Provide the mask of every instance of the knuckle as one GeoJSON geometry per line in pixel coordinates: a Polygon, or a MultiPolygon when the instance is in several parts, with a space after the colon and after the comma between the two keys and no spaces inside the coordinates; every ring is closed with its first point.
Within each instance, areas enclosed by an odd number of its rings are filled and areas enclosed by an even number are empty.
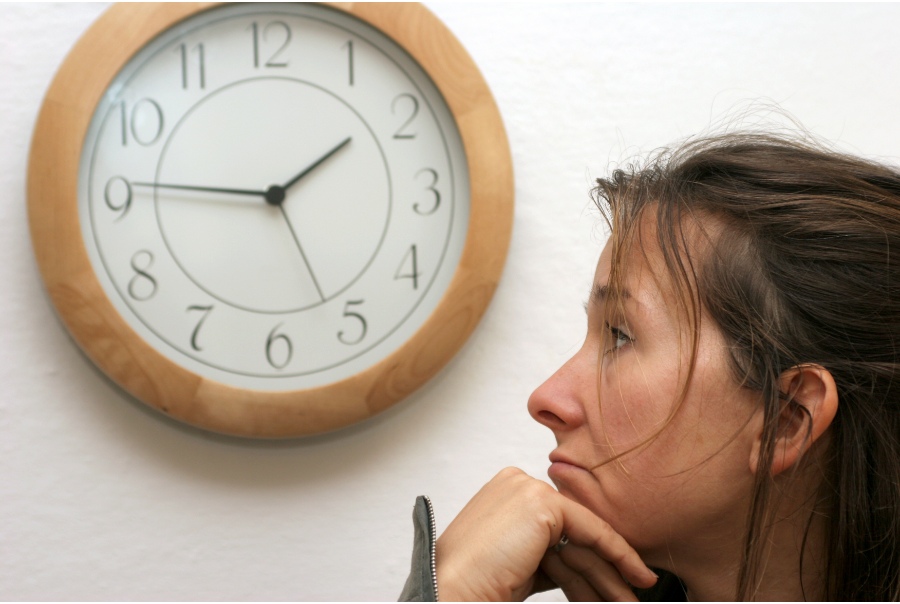
{"type": "Polygon", "coordinates": [[[502,469],[497,475],[498,478],[510,478],[522,475],[525,473],[520,469],[512,466],[502,469]]]}
{"type": "Polygon", "coordinates": [[[533,479],[523,485],[524,493],[525,495],[543,503],[559,494],[548,485],[540,480],[533,479]]]}

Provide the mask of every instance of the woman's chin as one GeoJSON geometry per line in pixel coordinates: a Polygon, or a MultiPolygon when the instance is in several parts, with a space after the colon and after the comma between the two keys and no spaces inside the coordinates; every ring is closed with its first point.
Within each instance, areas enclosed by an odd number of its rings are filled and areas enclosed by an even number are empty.
{"type": "Polygon", "coordinates": [[[596,477],[587,469],[571,464],[557,461],[552,463],[547,472],[548,476],[561,494],[574,501],[586,507],[601,517],[605,499],[600,485],[596,477]]]}

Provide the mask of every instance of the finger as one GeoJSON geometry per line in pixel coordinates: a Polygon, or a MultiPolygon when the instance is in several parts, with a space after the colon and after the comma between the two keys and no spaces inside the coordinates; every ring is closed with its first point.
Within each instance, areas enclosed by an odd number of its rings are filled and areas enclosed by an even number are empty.
{"type": "MultiPolygon", "coordinates": [[[[601,558],[612,564],[626,581],[638,587],[651,587],[657,580],[657,576],[646,565],[635,550],[607,523],[582,506],[564,498],[568,505],[562,505],[563,522],[566,534],[573,545],[579,545],[589,549],[601,558]]],[[[562,534],[562,529],[559,534],[554,542],[558,541],[562,534]]],[[[570,547],[566,546],[562,552],[570,547]]]]}
{"type": "Polygon", "coordinates": [[[526,595],[529,597],[535,594],[544,592],[560,588],[546,573],[543,569],[539,568],[534,575],[534,580],[530,592],[526,595]]]}
{"type": "Polygon", "coordinates": [[[558,552],[551,551],[545,556],[543,569],[554,581],[566,583],[566,586],[560,585],[568,596],[567,587],[572,590],[572,597],[582,600],[586,598],[593,600],[597,598],[608,601],[633,601],[637,599],[630,586],[621,576],[615,566],[599,557],[592,550],[574,545],[570,545],[558,552]]]}
{"type": "Polygon", "coordinates": [[[604,599],[582,575],[564,563],[558,553],[549,550],[541,562],[541,567],[544,572],[563,592],[569,601],[600,601],[604,599]]]}

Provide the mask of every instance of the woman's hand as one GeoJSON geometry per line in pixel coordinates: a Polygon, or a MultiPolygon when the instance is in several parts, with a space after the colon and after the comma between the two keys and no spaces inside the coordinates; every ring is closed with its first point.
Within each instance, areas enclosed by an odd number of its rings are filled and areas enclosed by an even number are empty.
{"type": "Polygon", "coordinates": [[[636,600],[628,584],[650,588],[657,579],[630,545],[605,522],[584,507],[564,497],[550,486],[513,467],[502,471],[479,491],[453,521],[437,541],[436,568],[441,599],[475,601],[523,600],[532,594],[559,586],[572,600],[636,600]],[[557,552],[553,548],[565,534],[570,542],[557,552]]]}

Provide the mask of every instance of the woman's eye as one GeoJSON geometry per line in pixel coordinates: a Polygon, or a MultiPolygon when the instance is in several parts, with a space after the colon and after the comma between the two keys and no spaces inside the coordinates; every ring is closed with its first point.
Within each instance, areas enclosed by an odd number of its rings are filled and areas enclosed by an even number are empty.
{"type": "Polygon", "coordinates": [[[608,323],[606,323],[607,328],[612,337],[613,345],[609,352],[615,351],[632,342],[631,337],[621,329],[613,326],[608,323]]]}

